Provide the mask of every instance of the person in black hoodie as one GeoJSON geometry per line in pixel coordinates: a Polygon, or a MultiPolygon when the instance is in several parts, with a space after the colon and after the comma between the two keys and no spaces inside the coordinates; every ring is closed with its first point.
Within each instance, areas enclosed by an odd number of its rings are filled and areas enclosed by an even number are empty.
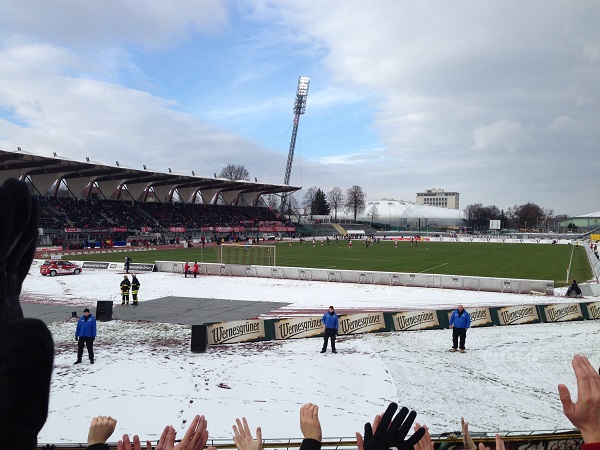
{"type": "Polygon", "coordinates": [[[47,418],[54,349],[51,333],[41,320],[32,318],[24,318],[19,298],[23,282],[28,273],[35,253],[38,236],[39,213],[37,200],[30,195],[28,183],[9,178],[0,188],[0,301],[0,447],[13,450],[33,450],[37,448],[37,436],[47,418]]]}

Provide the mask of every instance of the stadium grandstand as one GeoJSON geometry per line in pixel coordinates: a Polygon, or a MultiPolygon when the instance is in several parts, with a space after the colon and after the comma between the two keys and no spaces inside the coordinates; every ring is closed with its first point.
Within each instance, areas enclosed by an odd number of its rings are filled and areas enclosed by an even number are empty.
{"type": "Polygon", "coordinates": [[[132,236],[146,236],[153,240],[169,241],[205,237],[209,240],[230,235],[243,236],[258,236],[264,233],[292,233],[296,230],[278,211],[268,209],[261,197],[270,194],[282,195],[298,191],[300,187],[196,176],[193,171],[191,176],[172,173],[166,173],[128,168],[120,165],[110,166],[91,161],[87,157],[85,163],[56,156],[44,157],[21,151],[13,152],[0,150],[0,183],[12,177],[29,183],[31,193],[39,198],[40,205],[40,244],[62,244],[74,248],[85,245],[100,245],[125,241],[132,236]]]}

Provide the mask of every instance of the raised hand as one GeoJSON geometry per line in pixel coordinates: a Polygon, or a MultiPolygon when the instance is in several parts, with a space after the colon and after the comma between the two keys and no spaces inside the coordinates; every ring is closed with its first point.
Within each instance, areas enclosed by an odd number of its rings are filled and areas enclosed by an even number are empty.
{"type": "Polygon", "coordinates": [[[357,444],[360,450],[387,450],[391,447],[395,447],[399,450],[411,450],[418,441],[422,438],[425,433],[425,429],[421,428],[416,431],[410,438],[404,441],[417,415],[415,411],[410,411],[405,407],[401,408],[400,412],[394,417],[395,412],[399,408],[397,404],[392,402],[382,416],[376,416],[372,426],[370,423],[365,424],[364,440],[357,432],[357,444]]]}
{"type": "Polygon", "coordinates": [[[87,443],[88,446],[99,443],[105,443],[110,437],[114,431],[117,423],[117,420],[109,416],[98,416],[93,418],[91,422],[88,434],[87,443]]]}
{"type": "MultiPolygon", "coordinates": [[[[495,434],[495,439],[496,445],[495,450],[505,450],[505,444],[503,440],[501,438],[499,434],[495,434]]],[[[490,447],[486,447],[482,442],[478,446],[478,450],[491,450],[490,447]]]]}
{"type": "Polygon", "coordinates": [[[477,448],[475,444],[470,435],[468,428],[469,423],[464,420],[465,419],[461,417],[461,424],[463,439],[463,444],[466,450],[477,450],[477,448]]]}
{"type": "Polygon", "coordinates": [[[309,403],[302,406],[300,410],[300,425],[301,431],[305,439],[313,439],[322,442],[322,434],[321,425],[318,416],[318,406],[311,403],[309,403]]]}
{"type": "Polygon", "coordinates": [[[600,376],[592,366],[589,361],[585,356],[575,355],[572,361],[572,365],[576,376],[578,396],[577,401],[573,402],[568,388],[563,384],[558,385],[559,396],[563,407],[563,412],[573,425],[579,429],[582,434],[583,440],[587,444],[600,442],[600,376]]]}
{"type": "Polygon", "coordinates": [[[234,442],[238,450],[262,450],[263,446],[262,441],[262,432],[260,426],[256,430],[256,441],[252,436],[249,426],[245,417],[241,419],[236,419],[237,426],[233,424],[234,436],[234,442]]]}
{"type": "MultiPolygon", "coordinates": [[[[117,450],[141,450],[141,444],[138,435],[134,435],[133,440],[133,445],[128,436],[129,435],[125,434],[122,439],[117,442],[117,450]]],[[[151,446],[148,442],[147,446],[147,450],[152,450],[151,446]]]]}
{"type": "Polygon", "coordinates": [[[421,426],[419,423],[415,423],[414,430],[416,432],[422,428],[425,430],[425,433],[421,439],[414,446],[415,450],[434,450],[434,444],[431,439],[429,431],[426,425],[421,426]]]}

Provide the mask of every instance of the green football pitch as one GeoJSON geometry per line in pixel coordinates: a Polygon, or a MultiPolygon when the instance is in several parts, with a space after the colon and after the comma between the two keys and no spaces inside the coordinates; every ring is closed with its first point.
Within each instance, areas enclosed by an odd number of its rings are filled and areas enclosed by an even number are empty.
{"type": "MultiPolygon", "coordinates": [[[[349,249],[346,241],[332,242],[321,246],[319,241],[315,247],[308,241],[301,245],[296,242],[291,246],[287,243],[271,244],[276,246],[276,265],[281,266],[412,273],[447,274],[473,276],[554,280],[556,287],[566,286],[573,278],[581,282],[591,279],[592,275],[584,247],[577,249],[570,245],[492,243],[421,242],[414,246],[407,242],[399,242],[397,249],[392,242],[386,241],[366,248],[364,241],[353,241],[353,248],[349,249]]],[[[218,262],[219,247],[207,247],[141,252],[130,252],[133,262],[150,263],[157,261],[179,261],[218,262]]],[[[123,253],[102,253],[104,254],[69,255],[69,259],[95,261],[121,261],[123,253]]]]}

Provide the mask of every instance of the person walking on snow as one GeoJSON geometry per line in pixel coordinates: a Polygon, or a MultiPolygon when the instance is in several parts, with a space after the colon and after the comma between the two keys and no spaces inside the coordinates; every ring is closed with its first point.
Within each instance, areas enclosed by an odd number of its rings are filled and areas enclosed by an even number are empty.
{"type": "Polygon", "coordinates": [[[328,340],[331,340],[332,353],[337,353],[335,346],[335,340],[337,333],[339,324],[338,317],[334,310],[334,306],[330,306],[327,312],[323,315],[322,319],[322,323],[325,327],[324,336],[324,341],[321,353],[325,353],[328,345],[328,340]]]}
{"type": "Polygon", "coordinates": [[[91,316],[89,309],[85,307],[84,314],[78,321],[75,333],[75,339],[78,343],[77,361],[73,364],[78,364],[82,363],[82,359],[84,346],[88,347],[87,348],[89,359],[91,364],[94,364],[94,356],[93,345],[96,335],[96,320],[92,314],[91,316]]]}
{"type": "Polygon", "coordinates": [[[463,305],[459,304],[456,310],[454,310],[450,318],[450,327],[453,331],[453,344],[451,352],[456,352],[458,347],[461,353],[465,353],[465,347],[466,333],[471,323],[471,318],[469,313],[464,309],[463,305]],[[458,343],[460,338],[460,344],[458,343]]]}

